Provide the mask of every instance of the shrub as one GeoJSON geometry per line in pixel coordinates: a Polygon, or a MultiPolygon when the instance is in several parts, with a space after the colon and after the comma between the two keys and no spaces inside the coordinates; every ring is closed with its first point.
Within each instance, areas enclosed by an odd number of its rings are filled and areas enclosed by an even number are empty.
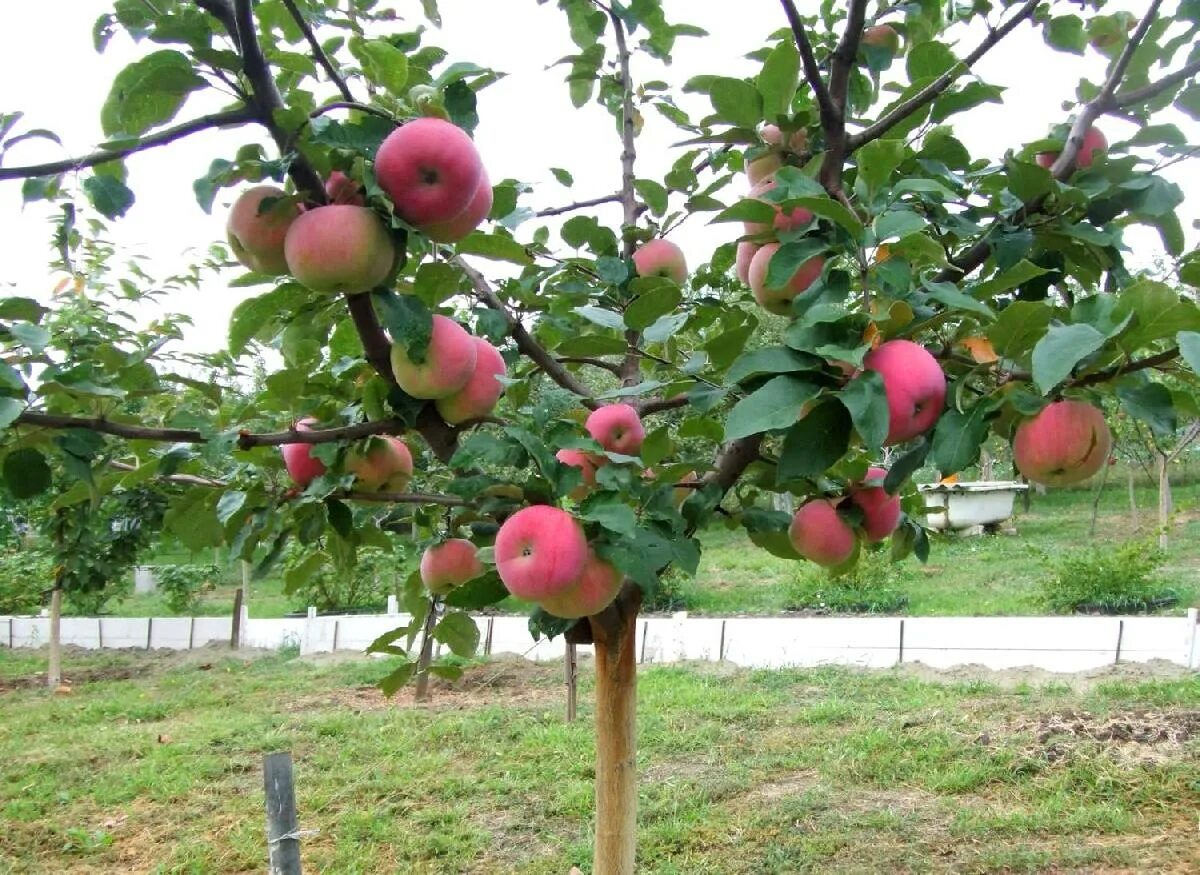
{"type": "MultiPolygon", "coordinates": [[[[410,553],[402,545],[398,545],[391,553],[375,548],[359,549],[355,564],[348,568],[337,567],[327,562],[310,574],[298,585],[289,589],[289,595],[293,595],[322,612],[357,610],[385,610],[388,595],[398,594],[405,579],[414,567],[410,553]]],[[[284,563],[285,579],[290,581],[292,577],[289,573],[301,565],[310,554],[309,550],[293,549],[284,563]]]]}
{"type": "Polygon", "coordinates": [[[201,594],[214,589],[220,575],[220,570],[213,563],[204,565],[176,565],[158,566],[153,569],[157,588],[163,594],[166,605],[173,613],[180,614],[194,613],[198,605],[201,594]]]}
{"type": "Polygon", "coordinates": [[[831,577],[826,572],[806,564],[799,577],[789,588],[787,610],[808,610],[823,613],[893,613],[901,611],[907,606],[909,599],[903,588],[906,573],[898,564],[890,562],[884,551],[874,551],[863,555],[858,565],[847,574],[831,577]]]}
{"type": "Polygon", "coordinates": [[[1040,599],[1049,610],[1058,613],[1084,612],[1091,613],[1114,613],[1147,611],[1173,603],[1179,595],[1156,578],[1155,573],[1165,561],[1165,555],[1149,542],[1133,541],[1114,545],[1101,545],[1071,554],[1052,563],[1049,577],[1042,583],[1040,599]]]}
{"type": "Polygon", "coordinates": [[[35,614],[42,605],[44,593],[53,587],[53,566],[51,557],[43,551],[26,548],[15,552],[0,553],[0,614],[35,614]]]}

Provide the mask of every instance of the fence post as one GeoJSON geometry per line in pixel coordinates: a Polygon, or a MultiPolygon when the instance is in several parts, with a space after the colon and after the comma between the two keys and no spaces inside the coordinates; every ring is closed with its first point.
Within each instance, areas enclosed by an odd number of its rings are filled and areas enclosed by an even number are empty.
{"type": "Polygon", "coordinates": [[[387,606],[386,611],[387,615],[392,616],[399,613],[398,598],[394,595],[388,595],[387,600],[387,606]]]}
{"type": "Polygon", "coordinates": [[[1188,668],[1200,668],[1200,608],[1189,608],[1187,612],[1187,618],[1189,625],[1187,662],[1188,668]]]}
{"type": "Polygon", "coordinates": [[[1118,619],[1118,630],[1115,653],[1114,665],[1119,665],[1121,660],[1121,655],[1123,639],[1124,622],[1123,619],[1118,619]]]}
{"type": "Polygon", "coordinates": [[[238,649],[241,645],[242,608],[244,596],[244,590],[240,588],[235,591],[233,610],[231,638],[230,645],[232,649],[238,649]]]}
{"type": "Polygon", "coordinates": [[[576,643],[568,641],[566,645],[565,668],[565,679],[567,691],[567,722],[575,722],[577,709],[577,662],[576,643]]]}
{"type": "Polygon", "coordinates": [[[269,870],[270,875],[301,875],[301,863],[292,761],[290,752],[277,752],[265,756],[263,767],[268,846],[269,870]]]}

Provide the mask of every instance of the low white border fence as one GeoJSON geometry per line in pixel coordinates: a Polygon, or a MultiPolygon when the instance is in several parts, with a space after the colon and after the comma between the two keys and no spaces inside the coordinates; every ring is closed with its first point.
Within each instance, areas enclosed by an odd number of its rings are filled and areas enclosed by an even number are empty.
{"type": "MultiPolygon", "coordinates": [[[[887,667],[914,661],[940,668],[974,664],[996,669],[1030,666],[1051,671],[1072,672],[1118,663],[1160,660],[1200,669],[1200,612],[1191,608],[1184,617],[985,617],[727,618],[690,617],[686,614],[639,618],[637,648],[640,663],[664,663],[684,660],[727,661],[741,666],[769,668],[832,665],[887,667]]],[[[231,641],[231,618],[105,618],[62,618],[62,644],[91,648],[189,649],[231,641]]],[[[304,654],[338,651],[361,651],[378,636],[408,621],[403,614],[318,616],[312,610],[307,618],[243,619],[243,645],[271,650],[294,645],[304,654]]],[[[486,654],[514,653],[538,662],[563,657],[564,640],[533,642],[524,616],[475,616],[480,632],[480,651],[486,654]]],[[[43,617],[0,617],[0,647],[39,647],[48,641],[48,619],[43,617]]]]}

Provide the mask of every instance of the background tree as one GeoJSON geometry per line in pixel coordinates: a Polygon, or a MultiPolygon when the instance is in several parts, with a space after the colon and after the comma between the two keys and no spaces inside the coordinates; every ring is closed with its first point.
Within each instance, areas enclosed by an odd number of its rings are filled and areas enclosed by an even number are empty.
{"type": "MultiPolygon", "coordinates": [[[[684,90],[706,96],[712,109],[696,119],[656,80],[634,81],[631,63],[667,63],[676,40],[706,34],[667,18],[658,1],[559,0],[577,52],[561,61],[576,106],[598,100],[616,122],[620,190],[536,214],[521,203],[528,186],[446,166],[404,167],[430,140],[458,155],[477,120],[476,96],[498,73],[453,61],[376,4],[282,0],[118,1],[93,30],[101,51],[121,32],[144,47],[99,108],[107,141],[89,156],[0,169],[0,179],[23,179],[25,197],[61,202],[57,255],[85,291],[94,265],[82,258],[93,213],[117,219],[135,199],[123,159],[215,127],[255,127],[268,133],[275,150],[253,143],[215,160],[194,191],[206,211],[220,188],[287,180],[286,189],[259,193],[231,227],[244,271],[230,285],[252,290],[233,315],[227,352],[196,364],[235,379],[246,355],[272,350],[272,366],[252,398],[197,406],[178,394],[162,348],[141,332],[106,341],[106,326],[83,327],[78,346],[56,346],[46,307],[15,297],[0,304],[8,364],[1,407],[8,485],[29,496],[50,485],[27,474],[61,456],[89,492],[110,489],[95,476],[119,454],[130,478],[178,485],[163,524],[190,547],[222,544],[263,572],[295,541],[312,554],[290,573],[298,580],[388,541],[387,531],[407,521],[427,545],[469,536],[484,568],[447,594],[443,616],[415,574],[404,591],[413,622],[372,646],[402,660],[384,686],[391,692],[416,672],[407,654],[423,624],[455,653],[473,653],[479,634],[464,613],[520,591],[552,607],[532,614],[532,630],[596,644],[596,872],[633,872],[635,843],[635,616],[668,567],[694,572],[702,549],[695,534],[717,514],[736,521],[765,550],[845,568],[889,530],[893,557],[929,551],[917,520],[894,514],[894,494],[919,507],[906,482],[926,462],[948,475],[973,464],[989,434],[1018,439],[1026,419],[1064,416],[1071,429],[1036,428],[1026,444],[1048,483],[1086,475],[1109,438],[1095,405],[1160,418],[1180,403],[1163,374],[1191,398],[1200,351],[1200,314],[1191,298],[1128,268],[1122,233],[1132,223],[1156,227],[1181,282],[1195,284],[1200,264],[1175,213],[1184,195],[1161,171],[1194,153],[1180,125],[1198,115],[1200,5],[1152,0],[1138,19],[1095,2],[826,4],[807,17],[786,0],[752,79],[699,75],[684,90]],[[958,116],[1003,95],[970,69],[1018,28],[1039,28],[1051,53],[1098,51],[1109,60],[1103,82],[1080,82],[1077,101],[1034,143],[1014,145],[999,164],[973,158],[953,131],[958,116]],[[504,354],[503,401],[464,419],[434,399],[468,354],[454,319],[504,354]],[[662,180],[638,174],[637,136],[649,108],[682,130],[679,156],[662,180]],[[702,216],[730,225],[729,241],[691,275],[669,242],[702,216]],[[178,123],[193,93],[212,88],[230,97],[227,108],[178,123]],[[407,189],[461,178],[454,211],[407,189]],[[276,446],[307,446],[309,465],[288,484],[276,446]],[[538,553],[567,545],[577,568],[538,567],[538,553]],[[1134,122],[1126,140],[1096,134],[1106,116],[1134,122]],[[145,400],[142,409],[118,407],[95,386],[145,400]],[[607,228],[590,210],[619,203],[621,223],[607,228]],[[267,240],[275,223],[287,229],[283,257],[267,240]],[[797,500],[796,516],[772,509],[778,492],[797,500]],[[328,244],[334,225],[348,230],[349,249],[328,244]],[[894,459],[885,474],[869,470],[888,448],[894,459]],[[558,620],[584,603],[587,617],[558,620]],[[1058,437],[1083,433],[1082,449],[1058,437]]],[[[15,113],[0,124],[7,140],[54,135],[22,129],[15,113]]],[[[187,278],[233,266],[216,248],[187,278]]],[[[130,295],[146,294],[146,277],[132,276],[130,295]]],[[[425,16],[438,23],[436,1],[422,0],[425,16]]]]}

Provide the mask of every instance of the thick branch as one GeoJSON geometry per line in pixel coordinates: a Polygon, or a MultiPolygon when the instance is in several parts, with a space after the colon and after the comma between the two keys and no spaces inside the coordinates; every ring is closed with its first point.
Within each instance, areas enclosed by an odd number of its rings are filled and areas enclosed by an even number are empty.
{"type": "Polygon", "coordinates": [[[195,0],[196,6],[205,11],[221,22],[230,36],[236,42],[238,37],[236,24],[233,9],[228,0],[195,0]]]}
{"type": "Polygon", "coordinates": [[[473,507],[474,503],[466,499],[453,496],[425,493],[397,493],[352,491],[336,493],[337,497],[364,502],[375,502],[401,504],[407,503],[414,504],[439,505],[447,507],[473,507]]]}
{"type": "Polygon", "coordinates": [[[395,385],[395,378],[391,368],[391,344],[380,323],[369,294],[358,294],[347,296],[347,305],[357,332],[363,345],[367,360],[376,372],[388,382],[395,385]]]}
{"type": "Polygon", "coordinates": [[[848,93],[850,77],[856,62],[858,49],[864,26],[867,0],[851,0],[847,16],[846,26],[841,39],[833,54],[829,88],[831,99],[843,122],[845,117],[845,107],[848,93]]]}
{"type": "Polygon", "coordinates": [[[812,89],[820,110],[821,123],[827,137],[838,130],[843,122],[823,79],[804,25],[793,0],[780,0],[786,14],[801,57],[806,80],[812,89]]]}
{"type": "Polygon", "coordinates": [[[284,4],[309,44],[313,58],[324,70],[346,101],[352,102],[354,98],[345,81],[337,71],[317,39],[314,32],[293,0],[283,0],[284,4]]]}
{"type": "Polygon", "coordinates": [[[0,168],[0,180],[44,177],[79,170],[122,158],[149,149],[169,144],[192,134],[207,130],[245,124],[255,120],[255,115],[247,106],[203,116],[122,145],[103,148],[88,155],[35,165],[0,168]]]}
{"type": "Polygon", "coordinates": [[[583,356],[565,356],[561,357],[556,357],[556,361],[563,364],[582,364],[591,366],[602,369],[614,374],[619,374],[620,370],[619,366],[613,363],[598,358],[583,356]]]}
{"type": "Polygon", "coordinates": [[[964,59],[925,88],[862,131],[849,137],[847,143],[847,151],[851,152],[865,144],[881,137],[889,130],[936,98],[984,56],[993,47],[1016,28],[1022,22],[1032,15],[1041,0],[1028,0],[1016,14],[998,28],[989,32],[986,38],[964,59]]]}
{"type": "Polygon", "coordinates": [[[548,217],[555,216],[608,203],[622,202],[622,193],[611,194],[572,203],[559,207],[545,209],[533,213],[537,217],[548,217]]]}
{"type": "Polygon", "coordinates": [[[690,404],[688,395],[684,393],[668,398],[654,398],[646,400],[637,405],[638,414],[643,417],[653,414],[678,409],[690,404]]]}
{"type": "Polygon", "coordinates": [[[584,406],[594,409],[598,404],[591,398],[592,392],[579,381],[529,334],[520,320],[513,316],[483,276],[460,257],[455,257],[454,262],[468,277],[480,301],[504,316],[511,336],[522,353],[537,364],[555,383],[582,398],[584,406]]]}
{"type": "Polygon", "coordinates": [[[762,434],[750,436],[733,441],[723,446],[714,461],[713,469],[705,474],[702,479],[704,483],[716,483],[724,493],[730,489],[749,465],[758,458],[762,434]]]}

